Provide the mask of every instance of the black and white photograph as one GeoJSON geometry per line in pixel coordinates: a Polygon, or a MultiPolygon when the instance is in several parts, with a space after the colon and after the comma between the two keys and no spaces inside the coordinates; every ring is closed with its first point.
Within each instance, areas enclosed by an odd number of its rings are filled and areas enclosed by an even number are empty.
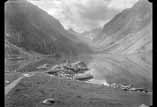
{"type": "Polygon", "coordinates": [[[9,0],[4,3],[4,85],[5,107],[153,107],[153,60],[153,49],[152,42],[153,38],[152,29],[153,3],[148,0],[9,0]]]}

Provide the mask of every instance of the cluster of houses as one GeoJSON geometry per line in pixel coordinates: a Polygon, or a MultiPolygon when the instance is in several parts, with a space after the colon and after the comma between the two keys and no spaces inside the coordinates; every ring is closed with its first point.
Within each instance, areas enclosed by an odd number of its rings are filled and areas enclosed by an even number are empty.
{"type": "Polygon", "coordinates": [[[139,92],[148,93],[148,90],[147,90],[143,88],[136,88],[132,86],[134,85],[128,84],[130,85],[126,85],[113,83],[109,85],[111,86],[109,87],[118,88],[119,88],[125,91],[132,91],[139,92]]]}
{"type": "MultiPolygon", "coordinates": [[[[67,79],[74,80],[86,81],[90,80],[94,78],[93,75],[87,72],[89,69],[85,63],[81,61],[78,61],[73,63],[67,62],[60,64],[52,66],[49,64],[45,64],[38,67],[38,69],[44,69],[44,68],[48,70],[44,71],[50,75],[53,75],[58,77],[67,79]]],[[[148,93],[148,90],[147,90],[143,88],[138,88],[132,87],[134,86],[130,84],[128,85],[119,84],[115,83],[111,83],[113,84],[109,84],[109,87],[115,88],[119,88],[125,91],[130,91],[139,92],[148,93]]]]}
{"type": "Polygon", "coordinates": [[[49,67],[51,66],[49,64],[45,64],[41,66],[38,67],[38,69],[44,69],[48,68],[45,72],[51,75],[52,75],[62,78],[78,80],[85,81],[93,78],[93,75],[92,75],[88,73],[84,73],[89,70],[89,69],[85,63],[81,61],[78,61],[73,63],[67,62],[60,64],[49,67]]]}

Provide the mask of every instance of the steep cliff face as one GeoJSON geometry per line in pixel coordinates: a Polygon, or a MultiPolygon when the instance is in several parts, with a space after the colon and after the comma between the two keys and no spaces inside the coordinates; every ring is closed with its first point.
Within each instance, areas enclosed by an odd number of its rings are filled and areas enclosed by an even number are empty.
{"type": "Polygon", "coordinates": [[[114,17],[110,22],[105,25],[100,35],[98,35],[95,39],[97,46],[100,50],[104,50],[105,52],[109,52],[113,53],[117,52],[131,54],[129,53],[134,53],[144,51],[142,52],[152,50],[151,44],[152,40],[152,4],[145,0],[140,0],[131,8],[127,9],[123,11],[119,14],[114,17]]]}
{"type": "Polygon", "coordinates": [[[42,54],[49,54],[53,55],[54,54],[63,55],[74,56],[79,54],[80,53],[85,53],[90,51],[89,47],[82,43],[77,42],[76,37],[66,31],[62,26],[59,21],[54,18],[44,11],[24,0],[21,1],[17,0],[11,1],[11,0],[5,3],[5,32],[8,36],[6,38],[9,42],[28,51],[33,51],[42,54]]]}

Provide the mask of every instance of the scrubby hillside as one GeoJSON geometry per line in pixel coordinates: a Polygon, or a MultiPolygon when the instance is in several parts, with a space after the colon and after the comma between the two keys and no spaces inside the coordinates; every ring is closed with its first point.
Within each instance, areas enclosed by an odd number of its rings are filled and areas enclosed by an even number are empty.
{"type": "Polygon", "coordinates": [[[44,11],[40,9],[36,6],[24,0],[21,1],[17,0],[11,1],[11,0],[5,3],[5,32],[8,36],[6,37],[9,42],[15,45],[24,49],[29,52],[33,51],[42,54],[60,55],[60,56],[64,55],[73,56],[77,55],[80,53],[85,53],[90,51],[89,47],[82,43],[78,42],[75,42],[78,40],[75,40],[74,36],[66,31],[59,22],[59,21],[54,18],[44,11]]]}

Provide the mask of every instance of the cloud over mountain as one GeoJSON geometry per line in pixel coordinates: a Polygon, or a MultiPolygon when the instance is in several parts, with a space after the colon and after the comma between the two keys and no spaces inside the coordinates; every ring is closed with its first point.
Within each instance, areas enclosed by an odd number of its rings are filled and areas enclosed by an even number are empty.
{"type": "Polygon", "coordinates": [[[60,20],[60,21],[66,29],[72,28],[76,31],[80,32],[93,29],[98,27],[102,27],[105,23],[122,10],[126,8],[130,8],[137,0],[40,0],[36,1],[32,0],[28,0],[30,1],[34,4],[38,6],[43,9],[56,18],[60,20]]]}

